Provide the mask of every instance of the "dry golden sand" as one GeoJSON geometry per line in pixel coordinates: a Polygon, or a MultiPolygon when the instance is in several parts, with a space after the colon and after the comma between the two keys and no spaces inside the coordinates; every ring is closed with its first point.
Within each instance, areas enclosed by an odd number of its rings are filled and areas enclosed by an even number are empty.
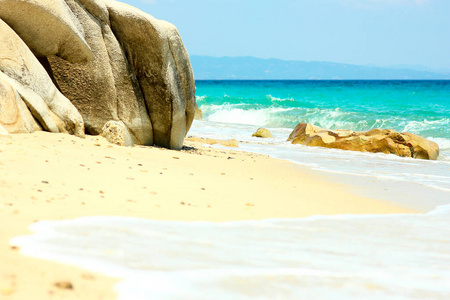
{"type": "Polygon", "coordinates": [[[60,264],[26,257],[8,244],[11,238],[29,233],[28,226],[38,220],[54,220],[96,215],[130,216],[166,220],[199,220],[218,221],[272,218],[293,218],[319,214],[362,213],[387,213],[414,212],[410,209],[391,203],[365,198],[351,194],[347,187],[325,180],[316,173],[284,161],[273,159],[263,155],[241,152],[236,149],[227,150],[207,148],[193,142],[186,142],[186,150],[180,151],[138,146],[130,148],[111,145],[100,137],[89,136],[83,139],[67,135],[38,132],[33,134],[0,136],[0,292],[0,299],[115,299],[113,285],[118,280],[60,264]]]}

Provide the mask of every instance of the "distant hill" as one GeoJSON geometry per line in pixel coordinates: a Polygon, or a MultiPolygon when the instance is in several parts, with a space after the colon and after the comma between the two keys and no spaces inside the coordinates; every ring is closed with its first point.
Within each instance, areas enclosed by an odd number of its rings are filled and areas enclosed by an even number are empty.
{"type": "Polygon", "coordinates": [[[263,59],[252,57],[220,57],[198,56],[194,55],[190,57],[192,66],[194,71],[195,79],[300,79],[338,79],[400,79],[404,80],[423,79],[450,79],[450,71],[444,72],[434,72],[422,70],[390,68],[386,68],[327,62],[290,61],[277,59],[263,59]]]}

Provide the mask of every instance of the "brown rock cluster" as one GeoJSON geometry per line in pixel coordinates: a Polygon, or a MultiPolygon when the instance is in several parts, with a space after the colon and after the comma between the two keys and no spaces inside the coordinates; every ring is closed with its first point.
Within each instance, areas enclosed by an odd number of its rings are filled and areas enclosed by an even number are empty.
{"type": "Polygon", "coordinates": [[[288,138],[293,144],[300,144],[308,146],[315,146],[365,152],[379,152],[389,154],[394,154],[403,157],[436,160],[439,154],[439,149],[437,144],[419,136],[406,132],[402,133],[389,129],[375,129],[365,132],[357,132],[349,130],[329,130],[304,122],[298,124],[288,138]]]}
{"type": "Polygon", "coordinates": [[[134,144],[153,145],[176,149],[180,149],[193,120],[195,112],[195,88],[193,74],[188,55],[176,28],[172,24],[159,20],[131,6],[111,0],[0,0],[0,125],[10,133],[31,132],[39,129],[54,132],[65,132],[82,136],[85,132],[89,134],[101,134],[105,124],[110,121],[122,122],[134,144]]]}

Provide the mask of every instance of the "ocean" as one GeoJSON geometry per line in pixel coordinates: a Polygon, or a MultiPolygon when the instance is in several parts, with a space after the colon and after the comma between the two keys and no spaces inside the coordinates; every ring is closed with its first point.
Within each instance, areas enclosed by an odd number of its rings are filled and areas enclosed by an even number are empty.
{"type": "Polygon", "coordinates": [[[15,238],[10,242],[20,247],[24,254],[76,265],[91,270],[122,278],[116,289],[121,300],[158,299],[304,299],[312,300],[370,299],[450,299],[450,81],[197,81],[197,101],[204,115],[203,121],[195,121],[188,135],[222,139],[237,138],[240,150],[261,153],[288,160],[318,171],[325,176],[354,185],[365,179],[364,188],[355,192],[398,201],[427,210],[425,214],[315,216],[299,219],[275,219],[218,223],[157,221],[142,219],[99,216],[60,221],[40,221],[32,225],[33,235],[15,238]],[[387,128],[414,133],[435,141],[440,147],[440,158],[435,161],[401,158],[393,155],[364,153],[295,145],[285,141],[297,122],[308,122],[331,129],[369,130],[373,128],[387,128]],[[269,139],[259,139],[250,136],[259,127],[269,128],[274,137],[269,139]],[[392,191],[386,194],[377,193],[387,187],[392,191]]]}
{"type": "Polygon", "coordinates": [[[197,81],[197,102],[204,114],[204,121],[196,122],[190,131],[189,135],[228,139],[233,138],[241,141],[240,150],[267,154],[277,158],[286,159],[315,169],[348,174],[354,174],[412,182],[450,192],[450,81],[316,81],[197,81]],[[293,145],[285,140],[299,122],[306,122],[329,129],[350,129],[356,131],[366,131],[376,128],[394,129],[400,132],[410,132],[424,137],[437,143],[441,149],[438,161],[429,161],[400,158],[393,155],[365,153],[293,145]],[[274,138],[261,140],[250,136],[260,127],[265,127],[271,131],[274,138]]]}

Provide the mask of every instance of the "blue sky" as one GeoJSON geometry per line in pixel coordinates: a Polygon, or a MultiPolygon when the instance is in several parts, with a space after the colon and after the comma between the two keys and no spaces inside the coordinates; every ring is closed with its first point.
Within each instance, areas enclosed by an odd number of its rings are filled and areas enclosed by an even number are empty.
{"type": "Polygon", "coordinates": [[[450,69],[450,0],[258,0],[122,0],[160,19],[166,20],[176,25],[190,55],[227,56],[253,56],[263,58],[278,58],[288,60],[325,61],[366,65],[388,66],[397,65],[418,65],[431,68],[450,69]]]}

